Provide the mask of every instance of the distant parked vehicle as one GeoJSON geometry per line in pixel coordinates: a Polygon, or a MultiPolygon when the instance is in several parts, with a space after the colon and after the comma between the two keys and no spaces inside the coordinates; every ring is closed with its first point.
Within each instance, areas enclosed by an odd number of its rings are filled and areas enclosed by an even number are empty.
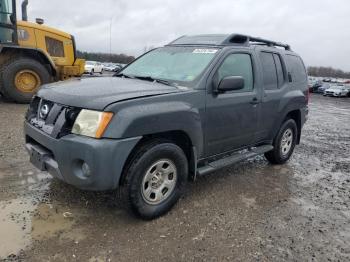
{"type": "Polygon", "coordinates": [[[85,66],[85,73],[90,73],[88,74],[93,75],[94,73],[98,73],[102,74],[103,72],[103,67],[102,63],[93,61],[86,61],[85,66]]]}
{"type": "Polygon", "coordinates": [[[104,69],[107,71],[112,72],[116,72],[118,71],[123,67],[118,64],[114,63],[108,63],[110,64],[106,65],[104,69]]]}
{"type": "Polygon", "coordinates": [[[328,83],[323,83],[322,86],[319,87],[312,92],[317,93],[324,94],[324,91],[329,88],[330,88],[330,84],[328,83]]]}
{"type": "Polygon", "coordinates": [[[120,64],[118,64],[121,68],[121,69],[125,67],[127,64],[118,63],[120,64]]]}
{"type": "Polygon", "coordinates": [[[343,86],[345,87],[343,88],[347,89],[348,93],[347,96],[350,97],[350,85],[347,84],[343,86]]]}
{"type": "Polygon", "coordinates": [[[323,83],[321,80],[317,80],[315,81],[310,85],[309,86],[309,91],[313,93],[316,93],[319,87],[320,87],[324,84],[323,83]]]}
{"type": "Polygon", "coordinates": [[[349,92],[349,90],[345,87],[341,85],[335,85],[337,86],[332,86],[324,91],[324,96],[331,96],[338,97],[347,96],[349,92]]]}

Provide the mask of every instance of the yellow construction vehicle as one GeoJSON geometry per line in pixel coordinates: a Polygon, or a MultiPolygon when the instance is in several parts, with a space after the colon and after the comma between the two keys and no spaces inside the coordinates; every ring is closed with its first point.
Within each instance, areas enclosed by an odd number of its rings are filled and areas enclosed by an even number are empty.
{"type": "Polygon", "coordinates": [[[36,23],[28,22],[27,13],[28,0],[22,1],[22,21],[17,21],[16,12],[16,0],[0,0],[0,92],[5,99],[21,103],[28,103],[42,84],[66,79],[75,76],[81,76],[84,72],[85,61],[76,57],[76,47],[74,37],[69,34],[53,28],[43,25],[43,19],[36,18],[36,23]]]}

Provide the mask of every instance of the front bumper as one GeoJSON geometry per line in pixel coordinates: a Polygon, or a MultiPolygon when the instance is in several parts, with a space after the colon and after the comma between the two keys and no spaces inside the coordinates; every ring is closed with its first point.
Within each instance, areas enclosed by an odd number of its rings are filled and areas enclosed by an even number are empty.
{"type": "Polygon", "coordinates": [[[340,93],[330,92],[326,92],[325,91],[324,96],[332,96],[337,97],[342,95],[340,93]]]}
{"type": "Polygon", "coordinates": [[[82,189],[91,190],[107,190],[114,189],[118,187],[123,168],[129,154],[142,137],[137,137],[125,139],[97,139],[71,134],[58,139],[53,138],[42,131],[25,122],[24,126],[24,130],[26,138],[26,148],[30,155],[31,161],[37,168],[47,171],[51,174],[67,183],[82,189]],[[81,166],[84,162],[89,166],[90,172],[90,176],[85,176],[81,166]]]}

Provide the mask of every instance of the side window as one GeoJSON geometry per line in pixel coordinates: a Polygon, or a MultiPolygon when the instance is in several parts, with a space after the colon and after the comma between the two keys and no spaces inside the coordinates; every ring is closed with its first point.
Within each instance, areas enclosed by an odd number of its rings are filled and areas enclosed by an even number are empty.
{"type": "Polygon", "coordinates": [[[262,66],[264,85],[264,89],[266,90],[270,90],[277,89],[278,87],[277,82],[278,84],[276,68],[273,54],[271,53],[265,52],[261,52],[260,55],[261,62],[262,66]]]}
{"type": "Polygon", "coordinates": [[[284,73],[280,56],[277,54],[273,54],[276,68],[278,84],[278,88],[279,88],[284,84],[285,80],[285,78],[284,73]]]}
{"type": "Polygon", "coordinates": [[[245,92],[253,90],[254,81],[252,63],[251,56],[248,54],[235,53],[228,56],[224,61],[219,68],[217,72],[218,79],[219,83],[223,78],[230,76],[239,76],[243,77],[245,81],[245,85],[243,89],[235,91],[238,92],[245,92]]]}
{"type": "Polygon", "coordinates": [[[286,55],[286,61],[287,61],[290,72],[291,73],[293,82],[294,82],[298,83],[307,81],[307,76],[306,72],[305,67],[300,57],[291,55],[286,55]]]}
{"type": "Polygon", "coordinates": [[[13,43],[15,40],[15,28],[14,19],[10,19],[15,17],[14,16],[14,12],[12,4],[13,2],[10,0],[1,0],[0,3],[0,23],[2,24],[0,28],[0,42],[3,43],[13,43]]]}
{"type": "Polygon", "coordinates": [[[57,57],[64,57],[64,51],[63,42],[49,37],[45,37],[45,39],[47,51],[50,55],[50,56],[57,57]]]}

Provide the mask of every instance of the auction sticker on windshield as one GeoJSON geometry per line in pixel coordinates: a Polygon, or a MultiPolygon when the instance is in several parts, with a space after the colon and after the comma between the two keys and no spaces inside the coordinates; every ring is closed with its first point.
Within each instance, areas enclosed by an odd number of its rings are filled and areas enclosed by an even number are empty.
{"type": "Polygon", "coordinates": [[[217,52],[219,50],[217,49],[194,49],[192,53],[196,53],[207,54],[213,54],[217,52]]]}

